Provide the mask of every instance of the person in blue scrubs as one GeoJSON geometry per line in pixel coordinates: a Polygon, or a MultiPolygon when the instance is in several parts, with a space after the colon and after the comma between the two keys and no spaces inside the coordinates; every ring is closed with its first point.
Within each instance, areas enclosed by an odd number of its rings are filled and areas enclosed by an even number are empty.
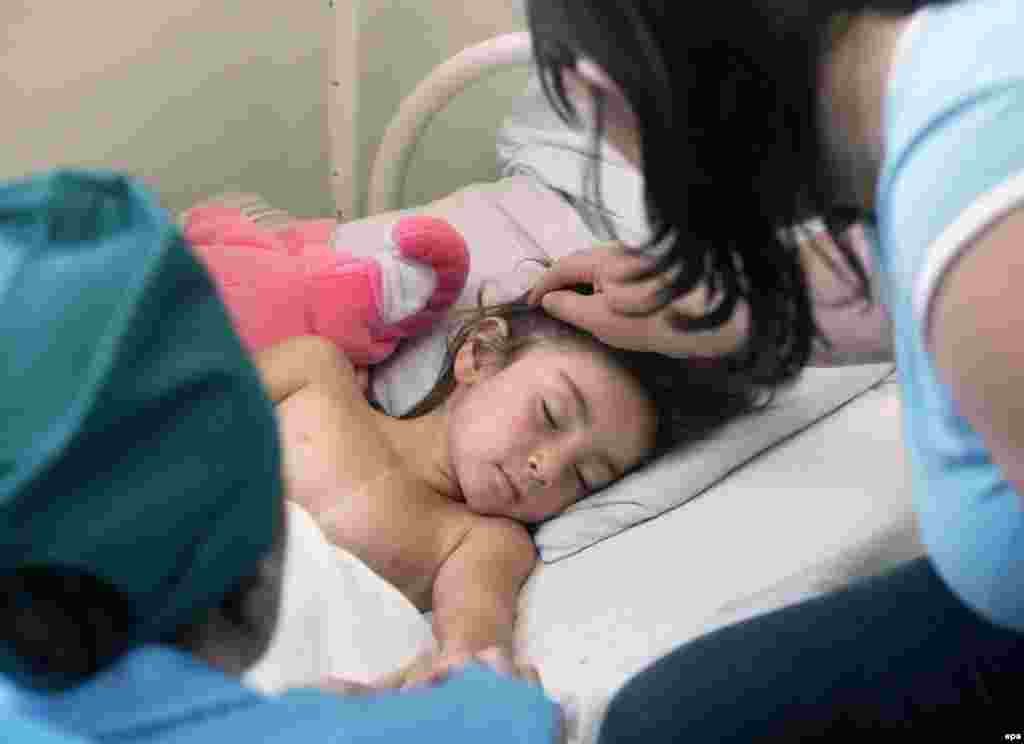
{"type": "Polygon", "coordinates": [[[278,438],[272,407],[209,279],[166,214],[139,182],[112,172],[57,171],[0,186],[0,714],[0,741],[27,736],[123,742],[354,742],[359,741],[558,742],[564,735],[559,708],[537,684],[499,672],[500,662],[484,654],[437,685],[416,691],[350,689],[351,695],[305,688],[267,697],[242,685],[238,677],[266,651],[278,616],[285,530],[278,438]]]}
{"type": "Polygon", "coordinates": [[[538,67],[549,101],[567,123],[590,129],[595,147],[604,137],[641,171],[652,240],[640,245],[609,244],[563,259],[541,278],[529,298],[608,343],[680,357],[704,357],[724,374],[782,386],[811,362],[877,360],[892,349],[902,390],[904,436],[925,557],[842,590],[727,627],[680,647],[635,676],[615,696],[601,730],[601,741],[794,741],[858,732],[905,738],[956,727],[974,742],[1020,733],[1018,679],[1024,660],[1024,409],[1021,403],[1024,325],[1024,13],[1018,0],[860,0],[690,4],[653,0],[531,0],[526,4],[538,67]],[[852,328],[873,315],[862,311],[881,302],[893,333],[855,354],[829,342],[815,297],[831,295],[835,284],[851,287],[846,323],[852,328]],[[807,239],[807,224],[822,219],[832,240],[807,239]],[[852,226],[863,233],[867,249],[858,254],[852,226]],[[570,290],[582,282],[594,287],[589,295],[570,290]]]}

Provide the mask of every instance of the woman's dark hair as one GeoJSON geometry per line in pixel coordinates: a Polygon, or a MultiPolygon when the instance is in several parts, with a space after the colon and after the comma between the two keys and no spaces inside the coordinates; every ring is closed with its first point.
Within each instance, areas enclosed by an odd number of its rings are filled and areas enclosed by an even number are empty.
{"type": "MultiPolygon", "coordinates": [[[[562,72],[584,57],[600,65],[624,92],[638,120],[647,212],[654,233],[646,247],[669,246],[661,261],[639,280],[678,264],[682,268],[658,310],[705,279],[720,303],[705,316],[691,319],[668,309],[670,322],[680,330],[711,329],[727,322],[741,297],[751,306],[751,332],[746,346],[733,355],[734,371],[759,384],[775,385],[795,377],[808,362],[814,338],[832,348],[814,320],[809,292],[799,258],[798,240],[808,219],[821,218],[858,281],[858,293],[849,302],[872,300],[868,275],[843,233],[855,222],[872,218],[838,198],[837,182],[823,141],[819,107],[819,71],[823,57],[857,15],[868,12],[894,16],[907,14],[928,3],[921,0],[776,0],[706,3],[697,8],[677,0],[608,1],[586,0],[528,0],[527,15],[544,93],[565,123],[578,127],[582,121],[563,88],[562,72]]],[[[585,200],[601,205],[599,144],[603,135],[603,96],[595,92],[595,125],[592,153],[584,178],[585,200]]],[[[608,233],[616,233],[604,209],[597,211],[608,233]]]]}
{"type": "Polygon", "coordinates": [[[725,362],[673,359],[657,353],[624,350],[605,345],[585,331],[548,315],[542,308],[529,306],[522,297],[510,302],[488,305],[461,311],[463,318],[449,344],[443,369],[431,391],[401,418],[415,418],[433,410],[447,398],[455,386],[454,363],[457,352],[485,319],[495,317],[504,319],[509,329],[508,338],[495,342],[487,349],[505,364],[511,363],[537,344],[572,344],[603,353],[609,361],[636,380],[655,408],[658,418],[654,448],[648,458],[653,458],[675,446],[700,439],[722,424],[741,414],[766,406],[771,402],[775,391],[730,376],[725,362]]]}

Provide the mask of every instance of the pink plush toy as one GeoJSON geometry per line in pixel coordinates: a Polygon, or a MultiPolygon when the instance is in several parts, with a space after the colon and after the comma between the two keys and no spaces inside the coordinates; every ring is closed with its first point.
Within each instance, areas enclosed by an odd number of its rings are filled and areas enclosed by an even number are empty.
{"type": "Polygon", "coordinates": [[[390,243],[349,250],[331,247],[335,220],[294,220],[275,228],[262,227],[237,208],[218,205],[200,206],[190,209],[182,221],[185,235],[216,281],[240,337],[252,352],[290,337],[312,333],[332,339],[358,367],[376,364],[392,354],[400,340],[426,331],[443,315],[463,290],[469,269],[469,256],[464,239],[446,220],[425,216],[400,217],[391,232],[390,243]]]}

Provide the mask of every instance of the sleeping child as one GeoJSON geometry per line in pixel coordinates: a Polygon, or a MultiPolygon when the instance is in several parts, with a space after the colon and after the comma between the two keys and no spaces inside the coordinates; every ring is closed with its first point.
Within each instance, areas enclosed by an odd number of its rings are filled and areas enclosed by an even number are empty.
{"type": "MultiPolygon", "coordinates": [[[[519,301],[472,311],[451,343],[445,369],[428,397],[401,418],[390,417],[369,404],[353,364],[336,345],[317,336],[294,337],[257,352],[257,366],[277,414],[283,452],[286,495],[312,514],[330,541],[351,552],[398,589],[421,611],[430,611],[439,651],[422,657],[377,683],[377,687],[401,687],[433,682],[480,650],[496,647],[511,664],[518,593],[537,562],[530,528],[680,442],[698,437],[733,416],[754,406],[754,394],[725,384],[714,370],[657,355],[611,349],[579,330],[519,301]]],[[[530,666],[522,664],[517,672],[537,676],[530,666]]]]}
{"type": "MultiPolygon", "coordinates": [[[[200,204],[182,217],[184,233],[214,278],[242,340],[254,356],[279,420],[287,496],[312,515],[329,541],[359,558],[424,612],[431,611],[439,653],[427,654],[376,683],[380,688],[428,683],[484,649],[496,650],[503,663],[514,664],[513,633],[518,594],[537,561],[530,528],[680,442],[694,438],[755,405],[756,391],[730,377],[725,369],[645,353],[617,350],[521,301],[471,310],[451,343],[444,371],[426,398],[400,418],[389,417],[366,400],[367,368],[392,354],[399,339],[422,332],[446,312],[465,284],[469,256],[463,238],[445,220],[420,214],[401,218],[393,230],[391,247],[332,247],[333,220],[296,220],[242,194],[200,204]]],[[[512,672],[536,677],[529,664],[512,672]]]]}

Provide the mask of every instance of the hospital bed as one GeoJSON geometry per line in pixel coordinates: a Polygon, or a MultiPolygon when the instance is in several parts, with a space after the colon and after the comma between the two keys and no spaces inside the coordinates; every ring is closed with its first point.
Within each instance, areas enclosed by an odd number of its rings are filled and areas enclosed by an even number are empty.
{"type": "MultiPolygon", "coordinates": [[[[891,363],[810,369],[767,410],[732,422],[707,440],[680,450],[577,505],[537,530],[541,562],[522,591],[516,643],[538,666],[546,686],[573,713],[572,741],[593,742],[609,697],[633,674],[672,648],[716,627],[819,594],[921,554],[910,498],[900,427],[900,394],[891,363]]],[[[592,227],[570,199],[579,175],[572,137],[534,108],[540,92],[529,73],[529,48],[521,18],[508,3],[416,2],[333,2],[327,6],[333,32],[328,80],[332,183],[340,221],[336,241],[378,241],[399,213],[426,211],[446,217],[468,238],[473,264],[466,295],[491,279],[494,296],[515,293],[531,281],[521,259],[541,253],[556,257],[588,245],[596,238],[592,227]],[[382,41],[416,39],[424,47],[395,50],[382,41]]],[[[297,510],[291,522],[293,559],[287,570],[284,615],[276,644],[249,680],[269,690],[329,673],[359,679],[387,670],[431,644],[428,620],[358,560],[325,544],[311,520],[297,510]]],[[[437,373],[446,335],[443,330],[409,344],[374,374],[374,390],[384,406],[397,413],[410,404],[437,373]]],[[[608,152],[608,200],[621,207],[615,218],[625,234],[643,231],[638,176],[608,152]]]]}

